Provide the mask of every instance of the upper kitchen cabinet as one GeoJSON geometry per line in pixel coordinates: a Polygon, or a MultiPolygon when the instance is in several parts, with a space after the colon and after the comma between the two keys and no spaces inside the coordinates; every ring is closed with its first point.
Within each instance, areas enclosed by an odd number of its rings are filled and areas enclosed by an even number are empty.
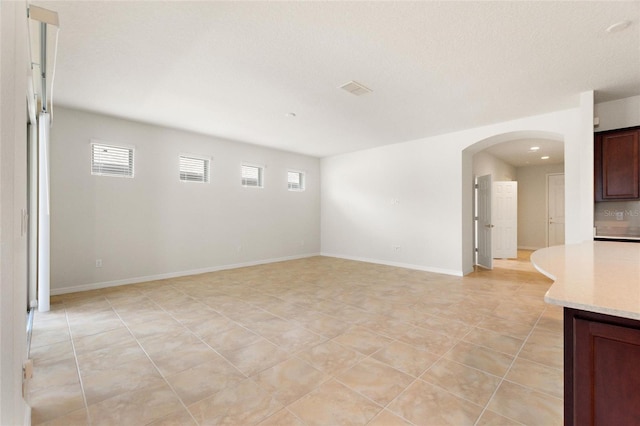
{"type": "Polygon", "coordinates": [[[608,131],[595,134],[595,148],[594,152],[595,166],[594,174],[595,178],[595,201],[640,200],[640,127],[634,128],[608,131]]]}

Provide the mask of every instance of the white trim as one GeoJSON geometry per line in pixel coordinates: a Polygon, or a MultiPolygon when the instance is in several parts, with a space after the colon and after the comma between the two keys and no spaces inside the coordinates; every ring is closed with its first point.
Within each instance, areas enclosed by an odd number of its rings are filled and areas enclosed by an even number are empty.
{"type": "Polygon", "coordinates": [[[223,265],[198,269],[145,276],[95,283],[51,289],[51,295],[57,295],[82,291],[93,290],[143,282],[174,278],[185,276],[194,275],[225,270],[259,265],[319,256],[321,253],[308,253],[308,254],[289,256],[232,264],[223,265]]]}
{"type": "Polygon", "coordinates": [[[135,175],[136,149],[134,145],[132,145],[115,142],[106,141],[92,138],[90,141],[90,159],[89,163],[90,169],[90,173],[92,176],[115,177],[134,179],[135,175]],[[132,159],[131,164],[131,175],[125,174],[103,173],[94,173],[93,168],[93,145],[100,145],[114,148],[119,149],[127,149],[131,151],[131,155],[132,159]]]}
{"type": "Polygon", "coordinates": [[[461,271],[446,269],[443,268],[427,267],[420,265],[411,264],[399,262],[393,262],[355,256],[350,256],[321,252],[320,256],[331,257],[368,263],[372,263],[409,269],[435,273],[456,276],[463,276],[461,271]]]}
{"type": "Polygon", "coordinates": [[[211,182],[211,175],[212,157],[209,157],[201,155],[185,153],[178,153],[178,178],[179,182],[192,183],[207,183],[207,184],[211,182]],[[181,177],[181,158],[188,158],[205,161],[207,163],[206,168],[206,173],[205,180],[201,181],[183,180],[181,177]]]}
{"type": "Polygon", "coordinates": [[[186,152],[179,152],[178,155],[180,156],[184,156],[199,159],[212,161],[213,157],[199,154],[195,154],[186,152]]]}
{"type": "Polygon", "coordinates": [[[288,168],[287,171],[287,190],[293,192],[304,192],[306,189],[306,172],[302,170],[288,168]],[[290,188],[289,186],[288,175],[290,173],[298,173],[301,180],[300,183],[300,188],[294,189],[290,188]]]}
{"type": "Polygon", "coordinates": [[[131,149],[135,151],[136,147],[135,145],[124,143],[106,140],[103,139],[91,138],[89,143],[92,144],[107,145],[124,148],[131,149]]]}
{"type": "Polygon", "coordinates": [[[31,425],[32,423],[32,409],[28,404],[24,404],[25,406],[25,414],[24,425],[31,425]]]}
{"type": "Polygon", "coordinates": [[[264,188],[265,186],[266,165],[263,165],[256,163],[242,161],[240,166],[241,184],[242,188],[264,188]],[[259,177],[259,185],[255,186],[251,185],[246,185],[242,183],[242,169],[244,166],[251,167],[260,168],[259,177]]]}
{"type": "Polygon", "coordinates": [[[518,250],[533,250],[533,251],[546,247],[542,247],[526,246],[518,246],[518,250]]]}

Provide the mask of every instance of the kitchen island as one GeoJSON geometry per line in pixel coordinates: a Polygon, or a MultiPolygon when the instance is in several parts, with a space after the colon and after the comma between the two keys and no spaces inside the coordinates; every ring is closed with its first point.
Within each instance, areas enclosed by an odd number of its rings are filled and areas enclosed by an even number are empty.
{"type": "Polygon", "coordinates": [[[595,241],[572,245],[550,247],[536,251],[531,255],[531,260],[536,269],[555,281],[545,296],[545,302],[564,307],[564,387],[565,424],[585,425],[594,424],[640,424],[640,244],[617,242],[595,241]]]}

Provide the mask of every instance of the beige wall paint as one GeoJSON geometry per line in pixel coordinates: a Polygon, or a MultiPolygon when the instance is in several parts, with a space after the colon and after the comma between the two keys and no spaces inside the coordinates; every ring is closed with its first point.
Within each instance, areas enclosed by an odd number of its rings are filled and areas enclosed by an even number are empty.
{"type": "Polygon", "coordinates": [[[475,176],[491,174],[494,181],[518,181],[518,248],[535,249],[546,246],[546,201],[546,178],[549,173],[564,173],[564,164],[559,164],[540,166],[514,167],[487,152],[479,152],[473,156],[473,168],[475,176]]]}
{"type": "Polygon", "coordinates": [[[547,221],[547,175],[554,173],[564,173],[564,164],[552,164],[554,165],[520,167],[516,169],[517,173],[518,189],[518,247],[521,249],[535,249],[546,247],[547,221]]]}
{"type": "Polygon", "coordinates": [[[473,170],[474,176],[481,176],[491,174],[493,181],[513,181],[516,177],[516,168],[511,165],[506,163],[500,159],[486,152],[482,151],[483,152],[476,153],[473,157],[473,170]]]}

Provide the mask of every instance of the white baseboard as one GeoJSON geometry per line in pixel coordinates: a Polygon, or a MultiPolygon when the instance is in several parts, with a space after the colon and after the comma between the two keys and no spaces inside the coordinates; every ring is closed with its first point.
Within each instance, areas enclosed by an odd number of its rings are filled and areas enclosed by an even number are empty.
{"type": "Polygon", "coordinates": [[[534,251],[544,247],[525,246],[518,246],[518,250],[532,250],[534,251]]]}
{"type": "Polygon", "coordinates": [[[59,288],[51,288],[50,295],[57,295],[105,288],[151,281],[181,277],[186,276],[239,268],[286,261],[307,258],[322,255],[319,253],[310,253],[308,254],[298,255],[275,258],[232,264],[223,265],[191,270],[166,273],[122,279],[118,280],[86,284],[82,285],[61,287],[59,288]]]}
{"type": "Polygon", "coordinates": [[[29,405],[25,403],[24,405],[25,407],[25,412],[24,425],[26,426],[30,426],[32,423],[32,409],[29,405]]]}
{"type": "Polygon", "coordinates": [[[368,258],[353,256],[342,255],[330,253],[321,252],[320,256],[332,257],[349,260],[378,264],[422,271],[457,276],[463,276],[461,271],[447,269],[441,268],[427,267],[420,265],[411,264],[398,262],[394,262],[368,258]]]}

